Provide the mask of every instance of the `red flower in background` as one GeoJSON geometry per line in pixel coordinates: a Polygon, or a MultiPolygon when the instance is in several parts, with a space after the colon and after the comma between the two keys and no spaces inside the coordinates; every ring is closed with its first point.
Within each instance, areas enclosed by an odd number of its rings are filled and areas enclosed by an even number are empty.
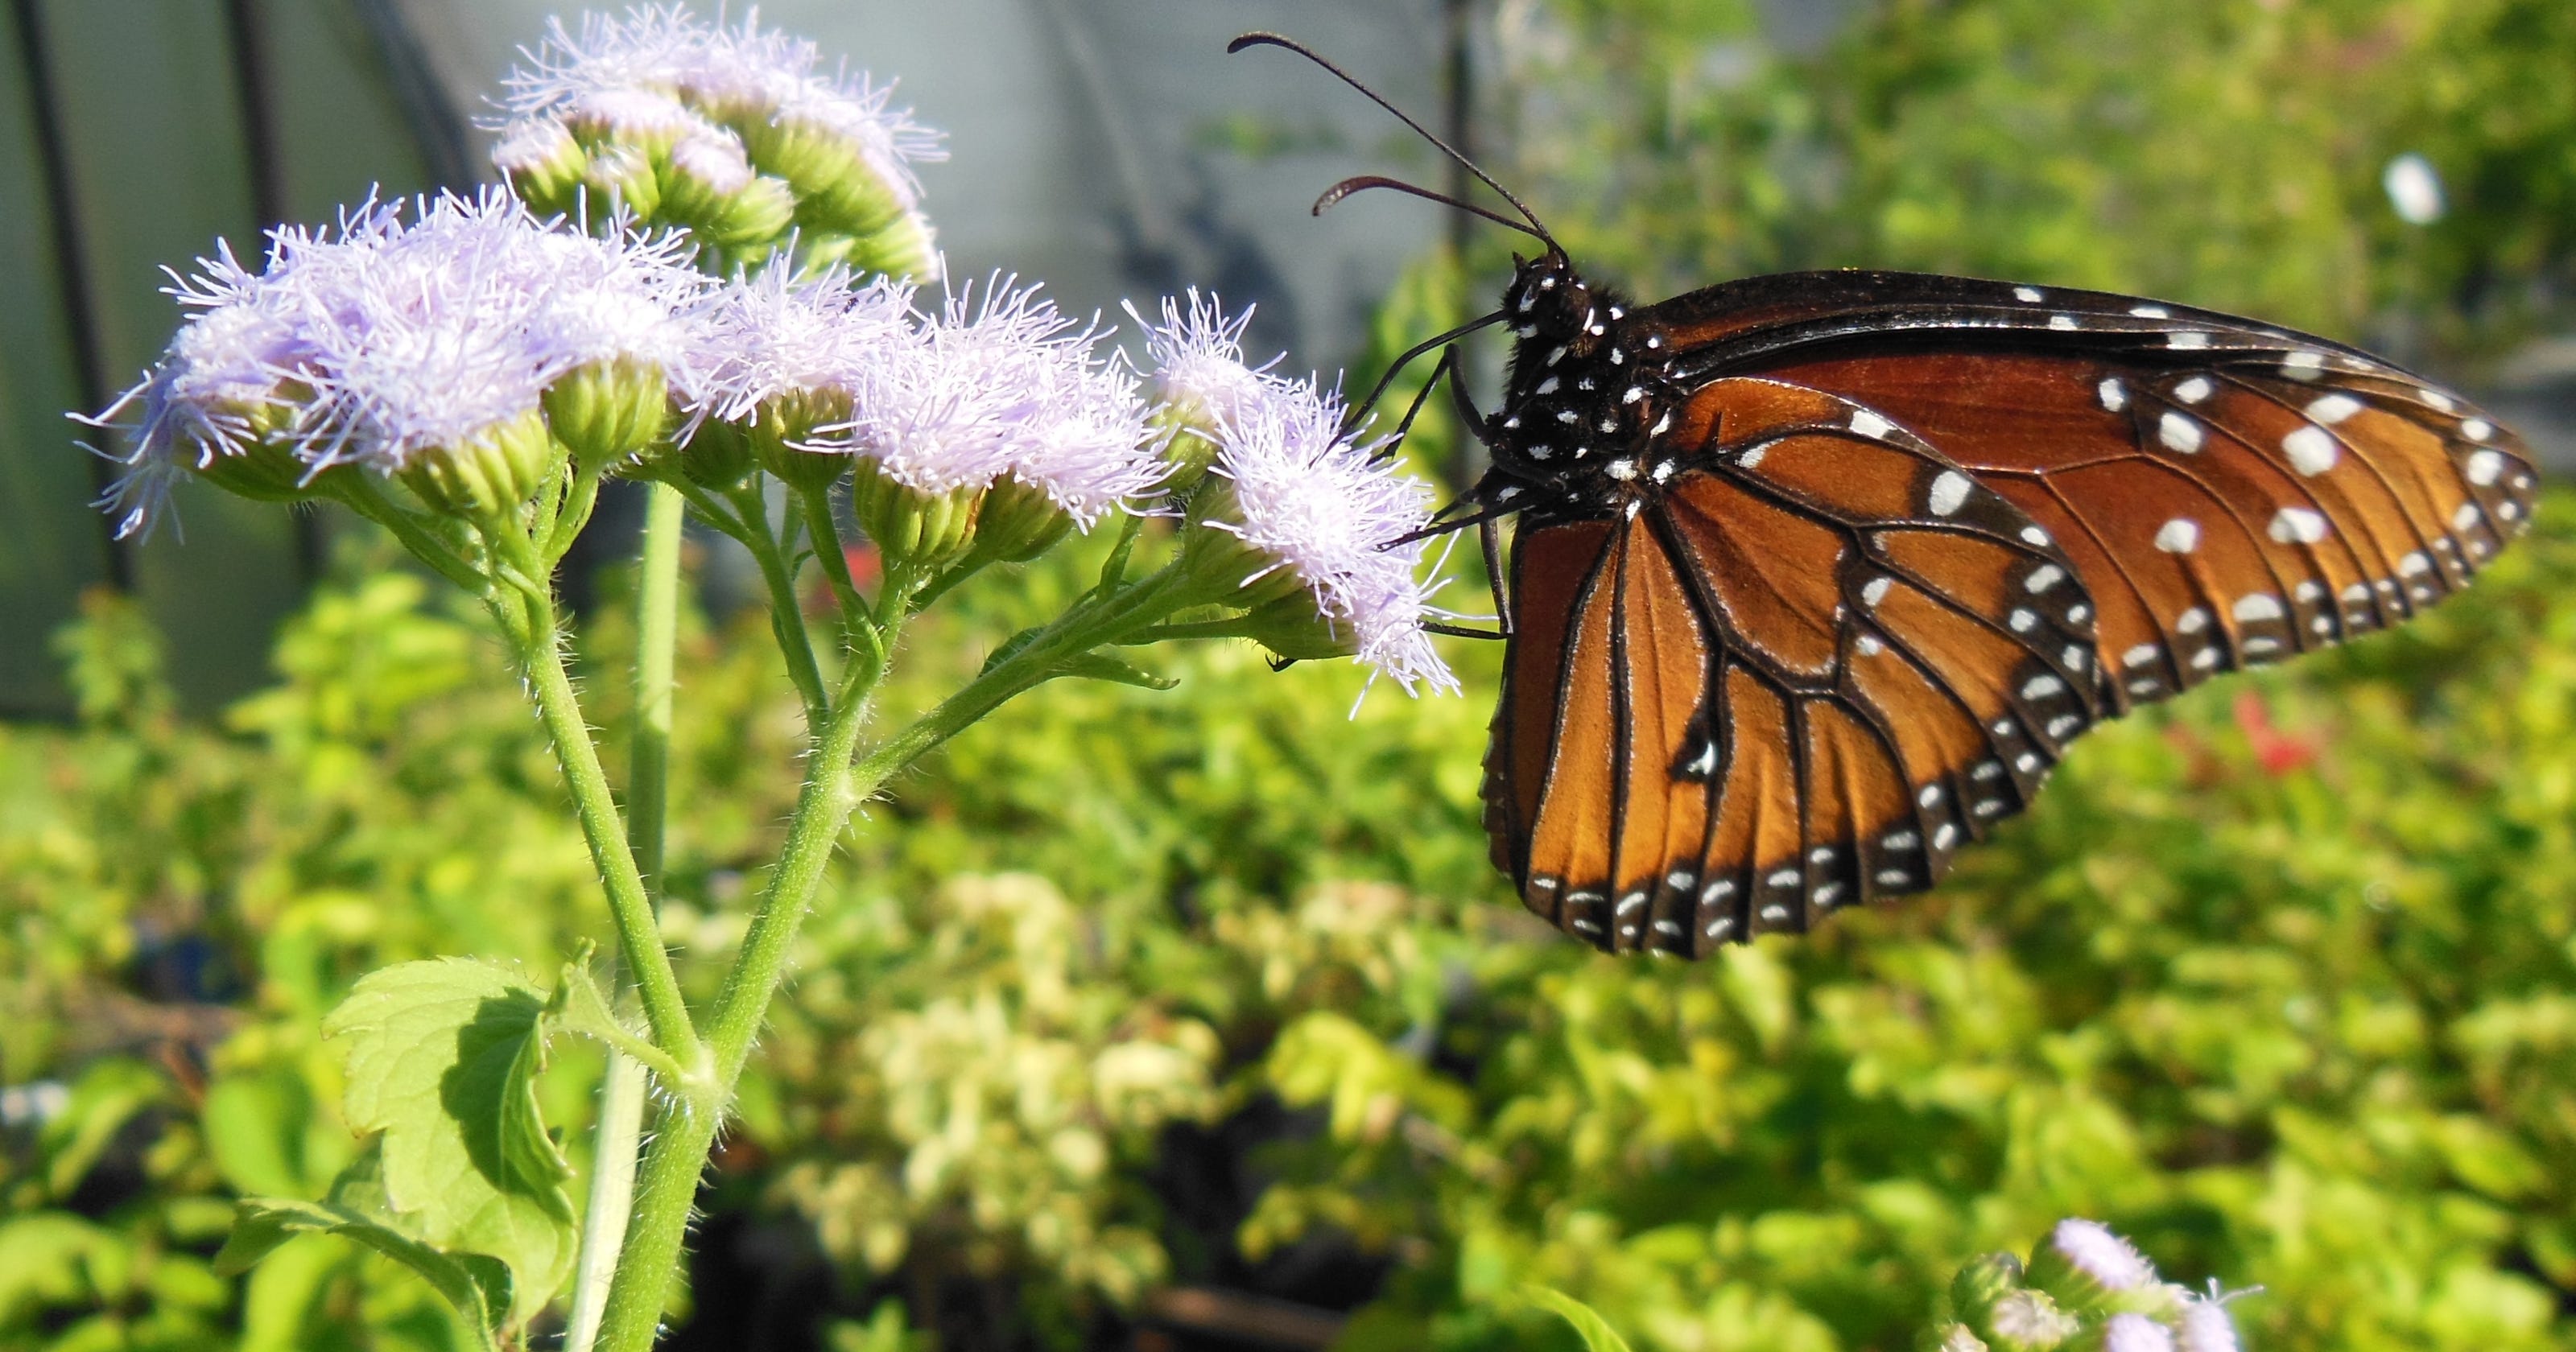
{"type": "Polygon", "coordinates": [[[2233,705],[2234,720],[2265,772],[2277,778],[2308,767],[2316,761],[2321,748],[2315,738],[2284,733],[2272,723],[2266,701],[2260,692],[2248,690],[2238,694],[2233,705]]]}

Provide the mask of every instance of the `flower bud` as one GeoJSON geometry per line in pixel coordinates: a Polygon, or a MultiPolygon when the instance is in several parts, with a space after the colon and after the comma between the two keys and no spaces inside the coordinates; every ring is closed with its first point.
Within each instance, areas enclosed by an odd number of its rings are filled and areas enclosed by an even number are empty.
{"type": "Polygon", "coordinates": [[[1981,1330],[1987,1341],[2001,1352],[2047,1352],[2064,1344],[2082,1329],[2077,1319],[2063,1310],[2043,1291],[2015,1290],[1995,1301],[1981,1330]]]}
{"type": "Polygon", "coordinates": [[[1989,1345],[1966,1325],[1954,1322],[1936,1328],[1932,1346],[1935,1352],[1990,1352],[1989,1345]]]}
{"type": "Polygon", "coordinates": [[[2059,1223],[2035,1250],[2027,1273],[2030,1284],[2047,1292],[2067,1309],[2082,1314],[2141,1308],[2141,1302],[2171,1306],[2151,1264],[2131,1244],[2098,1222],[2069,1218],[2059,1223]]]}
{"type": "Polygon", "coordinates": [[[539,212],[552,214],[573,211],[590,164],[589,156],[562,123],[550,117],[519,119],[507,128],[490,153],[495,166],[504,176],[517,196],[539,212]]]}
{"type": "Polygon", "coordinates": [[[795,201],[791,188],[780,178],[756,176],[736,139],[720,133],[684,137],[670,149],[659,184],[664,217],[686,223],[702,238],[733,250],[773,241],[784,235],[793,219],[795,201]]]}
{"type": "Polygon", "coordinates": [[[1348,623],[1338,624],[1322,613],[1311,591],[1298,583],[1292,571],[1284,568],[1253,583],[1247,592],[1265,592],[1277,589],[1276,579],[1284,578],[1289,585],[1287,592],[1254,604],[1245,617],[1246,635],[1278,658],[1295,661],[1314,661],[1358,655],[1356,631],[1348,623]]]}
{"type": "Polygon", "coordinates": [[[558,449],[539,410],[533,409],[490,428],[459,444],[427,449],[415,455],[399,472],[406,485],[434,510],[483,519],[501,517],[528,501],[544,478],[558,449]]]}
{"type": "Polygon", "coordinates": [[[668,447],[667,451],[647,454],[656,473],[665,465],[674,465],[691,482],[710,489],[728,489],[737,484],[754,469],[755,459],[747,432],[739,426],[709,418],[698,425],[685,441],[668,447]]]}
{"type": "Polygon", "coordinates": [[[865,236],[889,225],[911,208],[910,187],[880,170],[856,138],[818,119],[791,112],[736,126],[743,134],[751,158],[765,172],[786,179],[796,190],[805,220],[816,227],[854,236],[865,236]]]}
{"type": "Polygon", "coordinates": [[[317,473],[286,444],[264,439],[243,442],[238,449],[205,451],[191,467],[199,478],[229,493],[252,500],[267,502],[297,502],[326,494],[320,479],[340,471],[334,469],[317,473]]]}
{"type": "Polygon", "coordinates": [[[580,182],[596,204],[623,203],[640,218],[653,218],[661,204],[661,190],[650,156],[633,145],[614,143],[593,148],[580,182]]]}
{"type": "Polygon", "coordinates": [[[1175,494],[1186,494],[1204,478],[1207,469],[1218,458],[1219,448],[1212,423],[1198,416],[1195,411],[1175,404],[1163,404],[1155,410],[1149,422],[1159,442],[1163,459],[1172,467],[1165,481],[1166,489],[1175,494]]]}
{"type": "Polygon", "coordinates": [[[810,491],[828,486],[849,466],[850,458],[845,452],[800,450],[800,444],[811,441],[818,426],[845,421],[849,415],[848,396],[826,389],[788,391],[761,403],[747,432],[757,465],[795,488],[810,491]]]}
{"type": "Polygon", "coordinates": [[[2177,1352],[2173,1331],[2165,1325],[2142,1314],[2131,1312],[2114,1313],[2083,1341],[2087,1352],[2177,1352]]]}
{"type": "Polygon", "coordinates": [[[2239,1352],[2240,1342],[2231,1318],[2225,1310],[2223,1298],[2204,1298],[2186,1293],[2182,1298],[2176,1323],[2179,1352],[2239,1352]]]}
{"type": "Polygon", "coordinates": [[[885,473],[871,457],[856,456],[851,500],[858,522],[891,566],[933,568],[960,556],[975,537],[979,509],[986,493],[981,487],[964,487],[930,494],[903,484],[885,473]]]}
{"type": "Polygon", "coordinates": [[[666,377],[660,367],[627,357],[586,365],[562,376],[543,394],[543,404],[553,435],[571,452],[581,470],[595,471],[643,451],[660,438],[670,419],[666,377]]]}
{"type": "Polygon", "coordinates": [[[1042,490],[1028,484],[1015,475],[1004,474],[987,489],[975,521],[975,552],[1001,562],[1024,562],[1037,557],[1065,537],[1073,525],[1072,518],[1042,490]]]}
{"type": "Polygon", "coordinates": [[[924,214],[909,210],[881,228],[853,238],[845,257],[853,270],[907,280],[935,279],[940,273],[933,226],[924,214]]]}
{"type": "Polygon", "coordinates": [[[1999,1301],[2021,1288],[2023,1269],[2019,1259],[2010,1253],[1998,1252],[1984,1255],[1963,1266],[1953,1280],[1948,1291],[1949,1310],[1954,1317],[1976,1328],[1989,1328],[1993,1310],[1999,1301]]]}

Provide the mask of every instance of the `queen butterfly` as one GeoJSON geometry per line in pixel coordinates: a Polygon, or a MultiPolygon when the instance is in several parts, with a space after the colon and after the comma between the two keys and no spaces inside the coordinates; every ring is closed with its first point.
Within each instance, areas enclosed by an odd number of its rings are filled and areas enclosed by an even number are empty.
{"type": "MultiPolygon", "coordinates": [[[[1446,346],[1440,365],[1492,464],[1445,528],[1519,518],[1498,607],[1509,643],[1483,789],[1493,857],[1531,910],[1605,951],[1698,954],[1766,931],[1803,931],[1829,910],[1935,886],[1963,847],[2025,807],[2076,736],[2147,701],[2398,623],[2456,591],[2528,523],[2535,477],[2520,440],[2459,396],[2349,346],[2222,313],[2095,292],[1889,271],[1814,272],[1750,278],[1639,307],[1584,279],[1528,207],[1470,163],[1522,221],[1374,175],[1343,182],[1316,205],[1379,186],[1442,200],[1536,237],[1546,251],[1517,263],[1499,310],[1407,353],[1446,346]],[[1456,337],[1494,322],[1515,332],[1501,409],[1478,414],[1456,385],[1456,337]]],[[[1236,42],[1283,45],[1358,83],[1288,39],[1255,33],[1236,42]]]]}

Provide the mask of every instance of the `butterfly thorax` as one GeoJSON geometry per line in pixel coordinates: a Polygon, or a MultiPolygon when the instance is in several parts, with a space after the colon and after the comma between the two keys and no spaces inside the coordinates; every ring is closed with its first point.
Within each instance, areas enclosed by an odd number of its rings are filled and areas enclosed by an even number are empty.
{"type": "Polygon", "coordinates": [[[1585,282],[1561,256],[1550,254],[1521,264],[1503,302],[1516,336],[1502,408],[1488,420],[1486,439],[1496,465],[1487,500],[1570,516],[1615,515],[1650,497],[1673,471],[1668,457],[1658,464],[1648,448],[1672,404],[1673,392],[1662,379],[1664,336],[1632,316],[1619,294],[1585,282]]]}

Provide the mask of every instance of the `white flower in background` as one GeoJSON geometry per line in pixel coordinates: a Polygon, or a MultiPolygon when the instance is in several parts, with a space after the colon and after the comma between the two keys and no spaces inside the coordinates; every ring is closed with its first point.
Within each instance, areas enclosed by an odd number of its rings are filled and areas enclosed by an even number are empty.
{"type": "MultiPolygon", "coordinates": [[[[616,141],[661,154],[676,142],[712,134],[740,140],[758,170],[786,179],[854,234],[868,234],[915,213],[921,193],[911,165],[944,158],[937,134],[891,106],[891,89],[845,69],[825,70],[816,45],[760,26],[755,11],[738,24],[706,23],[678,4],[631,8],[624,16],[586,14],[576,31],[558,20],[506,81],[509,127],[548,122],[565,124],[587,146],[616,141]]],[[[526,137],[514,133],[504,144],[523,160],[526,137]]]]}
{"type": "Polygon", "coordinates": [[[1358,657],[1413,691],[1417,682],[1455,691],[1459,685],[1423,632],[1428,593],[1419,578],[1426,542],[1392,543],[1428,525],[1432,490],[1342,431],[1342,402],[1299,382],[1249,400],[1218,428],[1219,453],[1212,472],[1230,481],[1234,510],[1205,524],[1235,536],[1278,568],[1291,570],[1328,624],[1346,633],[1358,657]]]}
{"type": "Polygon", "coordinates": [[[2419,226],[2429,225],[2441,219],[2447,208],[2446,195],[2441,178],[2429,159],[2419,153],[2407,152],[2394,157],[2383,169],[2382,186],[2396,214],[2408,224],[2419,226]]]}
{"type": "Polygon", "coordinates": [[[2224,1307],[2228,1298],[2245,1292],[2217,1294],[2214,1281],[2211,1296],[2185,1294],[2177,1320],[2179,1352],[2240,1352],[2240,1342],[2231,1317],[2224,1307]]]}

